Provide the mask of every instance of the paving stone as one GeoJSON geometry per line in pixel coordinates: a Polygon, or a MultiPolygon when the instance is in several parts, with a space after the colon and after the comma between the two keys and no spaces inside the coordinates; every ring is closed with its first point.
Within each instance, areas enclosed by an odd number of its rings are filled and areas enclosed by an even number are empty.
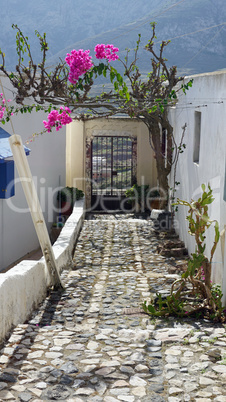
{"type": "Polygon", "coordinates": [[[9,358],[7,357],[9,356],[3,355],[0,357],[0,364],[3,363],[7,363],[9,358]]]}
{"type": "Polygon", "coordinates": [[[10,374],[5,373],[1,373],[3,374],[0,374],[0,382],[14,383],[16,382],[16,378],[10,374]]]}
{"type": "Polygon", "coordinates": [[[136,387],[132,389],[132,394],[136,396],[141,397],[145,396],[147,392],[146,387],[138,386],[140,387],[136,387]]]}
{"type": "Polygon", "coordinates": [[[44,397],[47,397],[47,399],[60,400],[66,400],[66,398],[70,396],[70,392],[68,388],[62,385],[57,385],[53,387],[48,389],[44,394],[44,397]]]}
{"type": "Polygon", "coordinates": [[[206,386],[210,385],[215,384],[215,381],[210,378],[201,376],[200,375],[199,380],[200,385],[206,385],[206,386]]]}
{"type": "Polygon", "coordinates": [[[114,367],[104,367],[96,371],[95,372],[96,375],[103,376],[105,377],[116,370],[115,369],[114,367]]]}
{"type": "Polygon", "coordinates": [[[117,382],[116,380],[112,386],[112,388],[125,387],[129,386],[129,383],[123,380],[118,380],[117,382]]]}
{"type": "Polygon", "coordinates": [[[129,381],[130,385],[138,387],[141,386],[146,386],[147,382],[141,378],[135,375],[136,376],[132,376],[129,381]]]}
{"type": "Polygon", "coordinates": [[[78,388],[75,392],[75,395],[89,396],[95,392],[95,389],[83,387],[82,388],[78,388]]]}
{"type": "MultiPolygon", "coordinates": [[[[55,400],[73,402],[117,402],[121,401],[134,402],[153,402],[226,401],[226,366],[222,364],[226,354],[226,331],[224,326],[204,320],[194,320],[190,318],[179,320],[173,317],[166,319],[157,318],[153,320],[148,316],[140,312],[141,301],[160,291],[163,297],[169,295],[170,285],[177,277],[177,260],[171,260],[156,253],[156,248],[161,240],[154,230],[152,221],[145,218],[136,219],[133,214],[119,215],[94,215],[85,220],[76,247],[71,266],[64,270],[61,275],[66,290],[60,294],[53,290],[26,324],[19,324],[2,347],[0,355],[0,400],[40,402],[44,400],[55,400]]],[[[178,264],[186,263],[180,259],[178,264]]]]}
{"type": "Polygon", "coordinates": [[[78,371],[78,369],[74,364],[70,363],[66,363],[62,365],[60,369],[66,373],[69,374],[77,373],[78,371]]]}
{"type": "Polygon", "coordinates": [[[32,394],[28,392],[23,392],[18,395],[19,396],[19,400],[23,402],[27,402],[31,400],[32,398],[32,394]]]}
{"type": "Polygon", "coordinates": [[[7,400],[15,400],[14,395],[14,394],[9,391],[5,390],[1,391],[0,392],[0,400],[4,401],[7,400]]]}
{"type": "Polygon", "coordinates": [[[42,356],[44,352],[42,351],[36,351],[29,353],[27,357],[29,359],[36,359],[40,357],[42,357],[42,356]]]}
{"type": "Polygon", "coordinates": [[[224,373],[225,375],[226,371],[226,365],[215,365],[217,366],[213,366],[212,368],[215,372],[220,373],[224,373]]]}
{"type": "Polygon", "coordinates": [[[5,382],[0,382],[0,390],[2,390],[7,387],[7,383],[5,382]]]}
{"type": "Polygon", "coordinates": [[[120,388],[115,388],[110,390],[110,393],[117,396],[125,394],[129,394],[130,390],[130,388],[128,387],[124,387],[120,388]]]}

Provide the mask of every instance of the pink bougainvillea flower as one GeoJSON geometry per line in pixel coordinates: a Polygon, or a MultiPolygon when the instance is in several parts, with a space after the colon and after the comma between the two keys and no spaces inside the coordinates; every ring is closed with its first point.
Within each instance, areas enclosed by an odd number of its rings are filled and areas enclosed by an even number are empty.
{"type": "Polygon", "coordinates": [[[47,121],[43,121],[43,124],[49,133],[54,126],[58,132],[62,127],[62,126],[68,124],[72,122],[72,118],[70,116],[71,110],[67,107],[63,108],[62,106],[60,109],[60,113],[58,110],[52,110],[48,115],[48,119],[47,121]]]}
{"type": "Polygon", "coordinates": [[[204,282],[205,280],[205,272],[203,266],[199,267],[201,268],[201,278],[204,282]]]}
{"type": "Polygon", "coordinates": [[[90,51],[81,49],[79,50],[72,50],[71,53],[68,53],[66,58],[65,59],[70,68],[69,75],[69,80],[72,84],[76,84],[80,76],[82,75],[90,69],[93,65],[91,56],[89,56],[90,51]]]}
{"type": "Polygon", "coordinates": [[[111,44],[106,44],[108,45],[102,44],[97,44],[94,49],[94,50],[96,53],[96,58],[99,59],[106,59],[109,61],[107,62],[113,61],[118,59],[119,57],[116,53],[120,50],[111,44]]]}
{"type": "Polygon", "coordinates": [[[0,104],[0,120],[3,119],[3,118],[6,108],[1,106],[0,104]]]}
{"type": "MultiPolygon", "coordinates": [[[[4,97],[2,92],[1,94],[0,92],[0,122],[4,117],[4,116],[6,109],[6,105],[5,107],[6,101],[4,97]]],[[[10,98],[8,101],[7,99],[7,102],[11,102],[10,98]]],[[[13,115],[13,113],[10,114],[13,115]]]]}
{"type": "Polygon", "coordinates": [[[105,49],[105,45],[103,44],[97,44],[94,49],[94,50],[96,53],[96,58],[99,59],[104,59],[106,58],[105,49]]]}

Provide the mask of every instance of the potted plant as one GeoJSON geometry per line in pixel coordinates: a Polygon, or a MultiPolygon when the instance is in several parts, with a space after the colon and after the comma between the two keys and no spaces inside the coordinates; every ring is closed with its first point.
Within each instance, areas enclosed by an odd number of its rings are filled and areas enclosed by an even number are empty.
{"type": "Polygon", "coordinates": [[[151,209],[160,209],[161,196],[159,191],[156,189],[154,189],[149,192],[151,193],[148,193],[148,204],[150,205],[151,209]]]}
{"type": "Polygon", "coordinates": [[[132,206],[135,210],[137,212],[144,212],[147,208],[146,202],[146,198],[148,193],[149,187],[149,185],[140,185],[134,184],[130,189],[126,190],[125,195],[128,199],[128,202],[133,205],[132,206]]]}
{"type": "Polygon", "coordinates": [[[72,212],[75,201],[83,198],[84,194],[84,192],[74,187],[69,187],[67,186],[58,191],[57,198],[57,200],[61,209],[61,213],[65,215],[70,215],[72,212]]]}

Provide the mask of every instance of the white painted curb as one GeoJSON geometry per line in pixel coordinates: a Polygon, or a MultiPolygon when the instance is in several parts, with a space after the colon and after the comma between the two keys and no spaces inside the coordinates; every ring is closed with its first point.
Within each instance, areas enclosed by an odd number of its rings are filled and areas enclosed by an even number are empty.
{"type": "MultiPolygon", "coordinates": [[[[17,325],[26,321],[29,317],[32,311],[45,299],[48,288],[50,284],[50,277],[45,263],[44,256],[39,261],[29,260],[24,260],[11,269],[7,272],[0,275],[0,343],[4,340],[13,328],[17,325]]],[[[71,264],[73,251],[81,228],[84,220],[85,212],[85,199],[76,202],[73,211],[62,230],[57,240],[53,245],[53,249],[59,272],[65,267],[71,264]]]]}

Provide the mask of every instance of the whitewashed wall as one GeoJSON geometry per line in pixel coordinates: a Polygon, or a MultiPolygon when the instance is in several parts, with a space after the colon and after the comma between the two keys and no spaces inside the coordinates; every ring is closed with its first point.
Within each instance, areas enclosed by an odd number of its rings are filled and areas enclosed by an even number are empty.
{"type": "MultiPolygon", "coordinates": [[[[48,228],[54,220],[52,200],[56,198],[56,193],[60,182],[63,187],[65,184],[65,127],[58,132],[55,131],[38,136],[35,140],[27,145],[31,150],[28,160],[32,174],[34,178],[48,228]]],[[[7,200],[0,199],[0,271],[9,265],[29,252],[37,248],[39,245],[21,185],[18,181],[18,176],[15,168],[15,177],[16,181],[15,192],[15,196],[7,200]]],[[[31,114],[12,116],[13,127],[9,123],[0,126],[9,133],[13,135],[13,128],[16,134],[21,135],[24,143],[31,138],[33,133],[37,133],[43,131],[43,120],[47,120],[47,114],[35,112],[31,114]]],[[[1,79],[7,99],[13,99],[13,95],[10,89],[10,85],[8,81],[1,77],[1,79]]]]}
{"type": "MultiPolygon", "coordinates": [[[[0,275],[0,343],[2,343],[13,327],[29,318],[32,312],[46,297],[47,290],[51,283],[48,270],[45,263],[44,256],[38,261],[24,260],[7,272],[0,275]]],[[[83,223],[84,217],[84,207],[85,199],[76,201],[73,211],[62,230],[60,235],[53,246],[53,250],[55,257],[58,270],[60,274],[64,268],[70,269],[72,259],[73,251],[83,223]]]]}
{"type": "MultiPolygon", "coordinates": [[[[226,171],[225,162],[226,140],[226,71],[209,73],[186,78],[185,83],[192,77],[194,80],[192,88],[188,91],[186,96],[181,96],[178,105],[170,111],[171,121],[173,125],[177,143],[181,140],[182,127],[186,122],[187,126],[184,142],[186,145],[186,149],[184,153],[180,155],[177,171],[177,179],[180,183],[177,189],[176,196],[184,200],[197,199],[201,194],[201,185],[202,183],[211,185],[215,199],[209,210],[211,219],[217,219],[220,225],[220,230],[222,231],[226,222],[226,202],[225,177],[226,171]],[[200,149],[199,163],[198,164],[193,161],[193,155],[195,144],[195,112],[201,112],[201,126],[200,149]]],[[[223,286],[224,296],[224,302],[226,305],[226,258],[224,259],[225,240],[222,236],[215,255],[213,266],[213,280],[223,286]]],[[[188,248],[189,252],[193,252],[195,244],[194,239],[187,233],[187,223],[185,219],[187,211],[186,208],[181,206],[176,217],[177,229],[181,237],[185,242],[188,248]]],[[[209,255],[213,242],[213,230],[209,230],[207,237],[207,255],[209,255]]]]}

